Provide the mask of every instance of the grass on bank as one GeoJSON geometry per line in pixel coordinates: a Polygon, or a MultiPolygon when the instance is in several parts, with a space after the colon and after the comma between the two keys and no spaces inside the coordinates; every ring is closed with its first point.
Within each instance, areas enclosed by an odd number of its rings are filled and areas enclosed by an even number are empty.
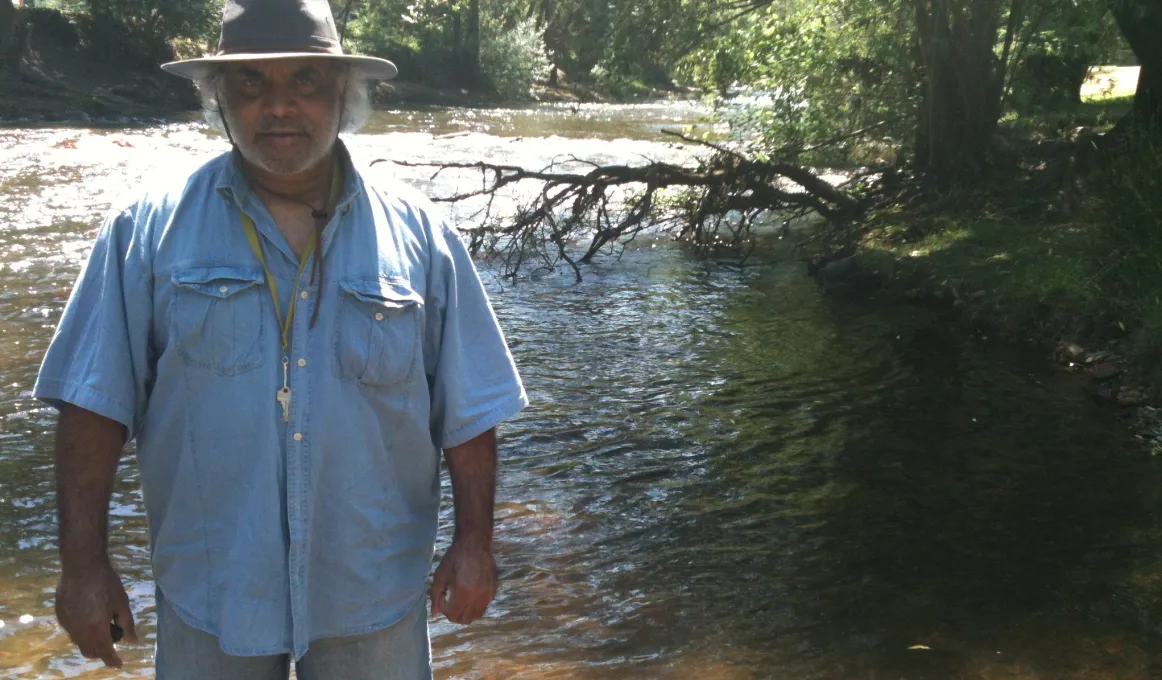
{"type": "Polygon", "coordinates": [[[1001,132],[1013,137],[1030,140],[1058,139],[1069,136],[1081,128],[1096,133],[1104,133],[1113,127],[1116,123],[1132,107],[1133,93],[1126,95],[1097,95],[1084,99],[1080,102],[1046,109],[1017,113],[1010,112],[1003,117],[1001,123],[1001,132]]]}
{"type": "Polygon", "coordinates": [[[1099,133],[1107,131],[1130,109],[1138,82],[1140,67],[1099,66],[1091,69],[1079,92],[1081,101],[1046,109],[1007,114],[1002,121],[1002,129],[1009,134],[1028,139],[1060,138],[1080,128],[1099,133]]]}
{"type": "MultiPolygon", "coordinates": [[[[891,264],[895,271],[951,296],[969,315],[1012,333],[1045,341],[1070,340],[1099,343],[1116,342],[1138,360],[1145,378],[1162,385],[1162,144],[1151,138],[1130,141],[1097,170],[1083,174],[1065,173],[1050,190],[1039,192],[1017,209],[1009,199],[997,201],[985,195],[973,201],[974,208],[922,215],[894,209],[874,215],[864,239],[865,256],[891,264]]],[[[1059,138],[1062,130],[1103,127],[1111,124],[1130,107],[1130,99],[1110,95],[1066,109],[1005,123],[1009,134],[1059,138]]]]}

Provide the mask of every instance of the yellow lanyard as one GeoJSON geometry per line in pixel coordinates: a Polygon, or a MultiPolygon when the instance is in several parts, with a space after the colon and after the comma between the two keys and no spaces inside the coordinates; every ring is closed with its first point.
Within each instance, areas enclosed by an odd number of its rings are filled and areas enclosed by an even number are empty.
{"type": "Polygon", "coordinates": [[[301,278],[315,246],[315,238],[311,239],[300,257],[300,263],[294,285],[294,289],[290,299],[287,317],[283,320],[277,282],[269,270],[264,257],[254,221],[244,213],[240,213],[250,246],[261,264],[273,301],[276,314],[281,332],[281,345],[285,357],[289,348],[289,336],[294,316],[301,278]]]}
{"type": "MultiPolygon", "coordinates": [[[[239,211],[250,247],[262,266],[271,294],[277,318],[281,331],[281,343],[285,363],[289,347],[289,338],[294,316],[302,276],[314,250],[316,239],[312,238],[300,256],[300,262],[288,308],[287,318],[283,320],[277,283],[267,265],[254,221],[240,209],[239,211]]],[[[333,173],[331,196],[337,196],[342,186],[341,171],[337,163],[333,173]]]]}

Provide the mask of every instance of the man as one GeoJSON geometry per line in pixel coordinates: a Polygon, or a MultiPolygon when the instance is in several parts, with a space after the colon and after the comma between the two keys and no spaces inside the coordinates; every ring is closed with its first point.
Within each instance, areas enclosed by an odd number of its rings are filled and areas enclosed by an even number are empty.
{"type": "Polygon", "coordinates": [[[156,673],[161,680],[286,678],[292,658],[299,678],[431,678],[424,587],[431,562],[439,504],[439,452],[443,449],[452,481],[456,518],[453,542],[437,568],[430,592],[433,613],[465,625],[480,617],[494,596],[498,577],[491,547],[496,458],[495,427],[528,403],[510,354],[469,256],[452,231],[423,198],[397,184],[373,183],[354,167],[337,133],[358,127],[366,111],[366,81],[393,77],[397,69],[388,61],[342,54],[327,0],[228,0],[217,56],[163,65],[166,70],[196,80],[211,119],[219,122],[234,144],[230,153],[112,213],[101,229],[43,363],[34,393],[61,410],[55,453],[62,571],[56,605],[59,621],[85,656],[119,667],[113,636],[119,627],[131,643],[137,639],[127,595],[107,553],[107,505],[124,443],[135,438],[150,532],[158,614],[156,673]]]}

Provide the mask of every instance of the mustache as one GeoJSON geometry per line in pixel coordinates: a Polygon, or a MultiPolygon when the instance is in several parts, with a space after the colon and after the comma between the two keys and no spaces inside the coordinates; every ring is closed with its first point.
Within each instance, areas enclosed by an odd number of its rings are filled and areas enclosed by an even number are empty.
{"type": "Polygon", "coordinates": [[[255,133],[259,135],[266,134],[303,134],[310,135],[312,131],[311,127],[307,125],[289,125],[284,122],[270,122],[262,124],[255,133]]]}

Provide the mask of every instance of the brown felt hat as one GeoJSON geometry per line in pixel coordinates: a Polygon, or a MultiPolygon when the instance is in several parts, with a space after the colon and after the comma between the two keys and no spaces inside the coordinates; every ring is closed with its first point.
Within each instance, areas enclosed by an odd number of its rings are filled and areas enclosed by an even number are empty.
{"type": "Polygon", "coordinates": [[[397,75],[397,67],[390,61],[373,57],[344,54],[328,0],[227,0],[224,10],[219,45],[216,55],[162,64],[161,68],[170,73],[195,80],[207,75],[212,67],[223,63],[284,58],[321,57],[347,62],[364,77],[376,80],[390,80],[397,75]]]}

